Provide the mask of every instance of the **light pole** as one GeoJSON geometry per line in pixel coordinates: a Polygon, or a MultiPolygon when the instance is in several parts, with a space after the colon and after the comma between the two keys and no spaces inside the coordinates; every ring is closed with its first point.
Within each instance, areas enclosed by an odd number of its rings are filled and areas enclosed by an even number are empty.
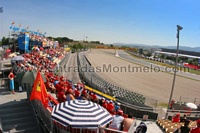
{"type": "MultiPolygon", "coordinates": [[[[176,73],[178,69],[177,66],[178,61],[179,47],[179,34],[180,30],[181,30],[184,28],[178,25],[177,26],[177,46],[176,59],[175,64],[174,75],[172,85],[171,92],[168,104],[168,108],[169,110],[170,108],[170,103],[172,99],[174,89],[176,77],[176,73]]],[[[168,109],[167,111],[165,118],[169,117],[168,116],[168,109]]]]}

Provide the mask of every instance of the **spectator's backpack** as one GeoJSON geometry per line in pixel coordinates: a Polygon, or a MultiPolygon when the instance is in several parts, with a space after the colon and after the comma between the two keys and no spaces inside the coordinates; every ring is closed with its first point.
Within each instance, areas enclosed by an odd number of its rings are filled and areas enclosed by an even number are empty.
{"type": "Polygon", "coordinates": [[[147,127],[145,123],[143,122],[141,122],[136,129],[135,133],[146,133],[147,129],[147,127]]]}

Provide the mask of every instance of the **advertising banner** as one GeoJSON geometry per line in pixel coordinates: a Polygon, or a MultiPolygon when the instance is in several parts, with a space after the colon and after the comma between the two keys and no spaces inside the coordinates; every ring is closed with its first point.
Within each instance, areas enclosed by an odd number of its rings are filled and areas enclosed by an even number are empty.
{"type": "Polygon", "coordinates": [[[29,34],[20,34],[18,37],[18,46],[20,50],[28,50],[29,46],[29,34]]]}

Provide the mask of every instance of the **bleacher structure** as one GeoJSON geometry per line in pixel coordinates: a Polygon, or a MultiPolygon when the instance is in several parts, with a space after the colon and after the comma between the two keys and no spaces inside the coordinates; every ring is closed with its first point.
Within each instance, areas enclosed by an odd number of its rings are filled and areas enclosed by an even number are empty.
{"type": "MultiPolygon", "coordinates": [[[[169,133],[173,133],[179,129],[180,129],[181,126],[184,126],[184,122],[174,122],[174,124],[171,120],[167,119],[159,119],[161,120],[157,120],[157,125],[164,131],[162,132],[169,133]]],[[[188,126],[190,129],[195,128],[197,126],[195,121],[190,121],[189,125],[188,126]]]]}

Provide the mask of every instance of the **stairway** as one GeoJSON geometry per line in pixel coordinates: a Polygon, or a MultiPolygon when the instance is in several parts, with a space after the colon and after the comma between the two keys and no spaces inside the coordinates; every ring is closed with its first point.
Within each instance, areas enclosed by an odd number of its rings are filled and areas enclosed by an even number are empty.
{"type": "Polygon", "coordinates": [[[33,112],[31,109],[31,106],[28,100],[27,99],[23,99],[19,101],[13,101],[0,105],[0,116],[2,127],[5,132],[12,133],[37,133],[39,132],[38,128],[37,123],[34,117],[33,112]]]}

